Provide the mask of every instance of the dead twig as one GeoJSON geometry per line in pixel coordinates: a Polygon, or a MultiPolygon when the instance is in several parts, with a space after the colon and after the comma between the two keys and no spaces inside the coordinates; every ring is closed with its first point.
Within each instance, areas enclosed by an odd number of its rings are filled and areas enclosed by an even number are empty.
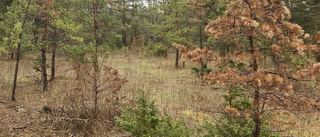
{"type": "Polygon", "coordinates": [[[70,121],[82,121],[86,123],[88,123],[88,119],[76,118],[60,117],[61,120],[70,121]]]}
{"type": "Polygon", "coordinates": [[[28,124],[21,126],[17,127],[13,127],[13,129],[18,130],[19,129],[23,129],[27,128],[30,124],[28,124]]]}

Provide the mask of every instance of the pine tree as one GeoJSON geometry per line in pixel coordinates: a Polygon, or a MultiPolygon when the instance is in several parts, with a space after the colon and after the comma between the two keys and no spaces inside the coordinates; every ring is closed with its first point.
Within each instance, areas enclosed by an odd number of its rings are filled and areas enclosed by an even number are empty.
{"type": "Polygon", "coordinates": [[[237,43],[237,50],[232,56],[231,54],[225,58],[218,60],[220,61],[225,60],[237,63],[234,65],[220,66],[223,68],[216,71],[205,77],[208,82],[226,86],[232,89],[239,88],[250,93],[252,101],[252,118],[255,124],[255,128],[252,132],[252,136],[257,137],[262,133],[261,127],[263,115],[268,112],[274,110],[295,110],[304,111],[316,107],[317,103],[307,97],[301,98],[301,93],[295,93],[294,84],[298,81],[307,78],[315,79],[320,71],[320,63],[313,64],[311,63],[304,66],[305,71],[301,69],[299,71],[299,66],[294,66],[288,56],[304,56],[304,52],[309,51],[317,51],[318,49],[315,45],[305,44],[301,37],[305,33],[300,26],[287,21],[291,16],[289,9],[283,5],[282,0],[235,0],[229,1],[227,9],[224,16],[221,16],[206,26],[205,30],[208,34],[217,38],[222,38],[229,39],[237,43]],[[263,68],[261,65],[261,50],[271,50],[277,55],[281,63],[276,69],[272,68],[263,68]],[[241,63],[245,63],[249,58],[250,68],[243,70],[237,69],[233,66],[237,66],[241,63]],[[268,40],[273,42],[266,47],[262,43],[263,40],[268,40]],[[248,54],[250,58],[244,57],[248,54]],[[304,105],[296,105],[300,103],[304,105]]]}
{"type": "MultiPolygon", "coordinates": [[[[3,22],[1,22],[1,25],[6,26],[5,35],[6,37],[3,38],[3,45],[5,49],[5,47],[9,47],[15,49],[16,49],[16,55],[17,53],[16,62],[14,77],[11,100],[14,101],[16,100],[15,96],[17,85],[17,80],[19,68],[20,59],[22,43],[24,42],[23,35],[26,32],[25,29],[28,23],[27,22],[29,21],[28,17],[30,13],[31,4],[32,0],[24,1],[25,0],[21,1],[14,1],[10,7],[8,8],[8,12],[4,15],[8,18],[5,18],[3,22]]],[[[1,52],[1,47],[0,50],[1,52]]]]}
{"type": "MultiPolygon", "coordinates": [[[[159,42],[162,42],[164,46],[169,46],[174,42],[186,45],[192,45],[192,42],[189,40],[187,38],[189,34],[190,30],[188,18],[184,15],[187,11],[188,1],[186,0],[181,1],[173,0],[169,0],[167,1],[159,2],[156,6],[156,10],[162,12],[157,12],[156,17],[157,15],[159,21],[153,22],[156,24],[149,24],[150,28],[152,31],[154,35],[153,36],[155,40],[159,40],[159,42]]],[[[176,53],[175,68],[179,67],[178,65],[179,55],[179,51],[177,48],[176,53]]]]}

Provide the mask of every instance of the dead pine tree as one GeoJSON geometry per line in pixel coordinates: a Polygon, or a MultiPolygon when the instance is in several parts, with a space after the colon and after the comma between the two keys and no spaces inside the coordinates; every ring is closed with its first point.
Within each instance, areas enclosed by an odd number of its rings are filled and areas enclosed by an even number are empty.
{"type": "MultiPolygon", "coordinates": [[[[304,56],[306,51],[318,51],[318,47],[314,45],[304,43],[302,37],[304,32],[300,26],[287,21],[291,18],[289,9],[283,5],[282,0],[234,0],[229,2],[224,16],[221,16],[207,25],[205,29],[207,34],[216,38],[226,39],[238,42],[244,45],[233,54],[229,54],[226,58],[219,59],[219,61],[223,60],[230,61],[237,63],[242,63],[249,62],[250,68],[243,70],[236,69],[229,65],[226,65],[210,74],[204,77],[207,82],[216,84],[228,87],[229,84],[238,86],[250,95],[252,106],[251,117],[254,122],[254,128],[252,131],[252,137],[259,137],[263,131],[262,119],[264,114],[273,110],[284,110],[307,111],[317,106],[317,102],[299,92],[294,92],[294,85],[299,81],[308,79],[315,80],[320,71],[320,63],[315,64],[309,63],[302,69],[290,62],[290,60],[286,60],[286,56],[304,56]],[[275,68],[262,68],[263,63],[261,53],[264,49],[271,51],[276,55],[279,62],[279,67],[275,68]],[[262,44],[262,40],[274,41],[267,48],[262,44]],[[304,95],[304,99],[300,98],[304,95]],[[304,105],[296,105],[300,103],[304,105]]],[[[231,109],[234,111],[239,111],[234,108],[231,109]]]]}

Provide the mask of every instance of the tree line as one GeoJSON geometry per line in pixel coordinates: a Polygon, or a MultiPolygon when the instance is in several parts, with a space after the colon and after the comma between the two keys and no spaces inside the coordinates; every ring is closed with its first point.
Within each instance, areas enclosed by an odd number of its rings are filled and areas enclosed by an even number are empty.
{"type": "MultiPolygon", "coordinates": [[[[301,82],[317,80],[320,70],[319,58],[319,47],[320,35],[318,31],[320,27],[320,2],[316,0],[307,1],[303,0],[235,0],[231,1],[223,0],[77,0],[70,1],[60,0],[6,0],[1,2],[0,31],[1,46],[0,51],[3,56],[10,54],[10,59],[15,57],[16,62],[12,93],[12,100],[15,101],[15,94],[21,54],[37,54],[38,58],[34,61],[33,68],[41,74],[43,87],[43,91],[47,91],[49,82],[54,80],[56,67],[55,60],[58,53],[63,53],[78,63],[90,63],[94,65],[93,84],[96,97],[99,92],[99,73],[101,69],[98,58],[120,48],[125,48],[132,50],[138,47],[146,47],[152,50],[161,50],[160,55],[166,56],[170,50],[176,53],[175,67],[179,67],[179,57],[190,58],[200,64],[200,72],[207,68],[207,63],[213,61],[220,67],[209,74],[200,73],[201,78],[208,83],[226,87],[229,91],[225,98],[229,102],[225,103],[225,113],[229,115],[226,120],[238,124],[242,122],[248,126],[248,130],[252,132],[252,136],[257,137],[266,129],[264,118],[271,116],[269,112],[278,110],[294,112],[318,108],[319,103],[310,97],[295,91],[301,82]],[[274,66],[263,65],[268,58],[272,58],[274,66]],[[306,61],[310,54],[314,56],[316,61],[306,61]],[[212,53],[220,53],[223,57],[219,58],[212,53]],[[51,61],[47,61],[50,54],[51,61]]],[[[125,80],[120,80],[120,83],[125,83],[125,80]]],[[[112,74],[118,76],[117,72],[112,74]]]]}

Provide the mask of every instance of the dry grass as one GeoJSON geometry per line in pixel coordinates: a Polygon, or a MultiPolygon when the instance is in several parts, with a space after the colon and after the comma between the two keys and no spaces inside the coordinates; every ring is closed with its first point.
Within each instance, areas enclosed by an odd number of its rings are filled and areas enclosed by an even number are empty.
{"type": "MultiPolygon", "coordinates": [[[[87,135],[102,136],[127,136],[127,133],[122,133],[116,128],[109,125],[107,120],[102,118],[96,121],[84,121],[90,119],[92,104],[91,99],[92,94],[88,90],[86,86],[76,81],[76,73],[72,67],[72,63],[64,58],[57,58],[57,79],[50,83],[48,92],[43,93],[41,90],[41,84],[37,81],[40,76],[32,68],[33,57],[25,56],[21,62],[18,81],[17,98],[17,102],[11,102],[10,100],[14,68],[15,61],[9,60],[4,60],[0,61],[0,118],[0,136],[83,136],[87,135]],[[44,105],[52,107],[58,112],[48,114],[41,111],[44,105]],[[69,118],[73,115],[82,119],[69,118]],[[84,125],[95,125],[86,127],[84,125]],[[84,130],[78,132],[73,130],[84,130]],[[64,111],[64,113],[59,113],[59,111],[64,111]]],[[[123,104],[130,104],[133,98],[139,96],[138,88],[145,90],[148,97],[156,100],[157,107],[161,110],[165,110],[175,118],[179,118],[180,115],[184,116],[186,121],[189,126],[194,126],[202,123],[203,118],[214,120],[218,115],[206,112],[203,110],[212,110],[220,107],[223,100],[221,95],[225,93],[217,88],[203,83],[192,73],[190,68],[198,65],[191,62],[186,62],[186,68],[174,69],[174,55],[170,53],[168,59],[163,58],[147,57],[139,55],[117,55],[111,55],[104,63],[119,70],[122,76],[124,76],[128,81],[119,92],[119,97],[123,104]]],[[[297,136],[320,136],[320,121],[318,118],[319,112],[306,115],[315,121],[306,122],[299,119],[296,127],[286,133],[297,136]]],[[[108,97],[103,96],[101,100],[108,97]]],[[[99,107],[106,107],[102,105],[99,107]]]]}

